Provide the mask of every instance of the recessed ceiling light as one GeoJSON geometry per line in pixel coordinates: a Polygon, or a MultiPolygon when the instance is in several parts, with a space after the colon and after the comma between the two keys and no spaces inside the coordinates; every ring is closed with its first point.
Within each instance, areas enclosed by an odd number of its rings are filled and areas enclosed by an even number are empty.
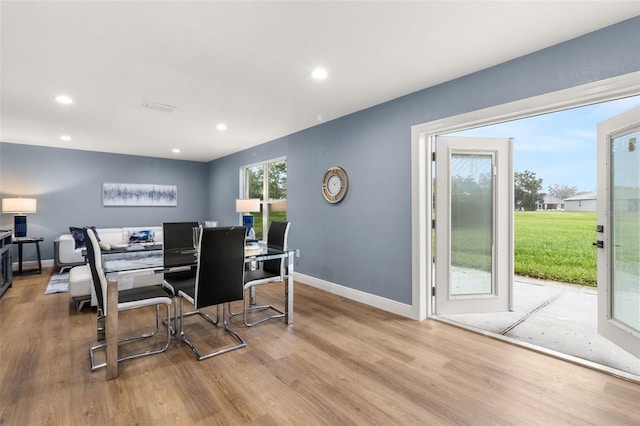
{"type": "Polygon", "coordinates": [[[177,154],[178,153],[182,152],[179,150],[181,149],[175,148],[171,150],[173,151],[172,152],[177,154]]]}
{"type": "Polygon", "coordinates": [[[55,97],[55,99],[58,103],[67,105],[73,103],[73,99],[66,95],[59,95],[55,97]]]}
{"type": "Polygon", "coordinates": [[[61,140],[66,141],[70,141],[71,139],[71,137],[67,135],[61,135],[60,138],[61,140]]]}
{"type": "Polygon", "coordinates": [[[220,131],[224,131],[228,129],[227,128],[226,124],[222,123],[220,123],[216,125],[216,129],[220,131]]]}
{"type": "Polygon", "coordinates": [[[311,74],[312,78],[316,80],[323,80],[327,78],[328,76],[328,72],[325,68],[321,67],[317,67],[315,68],[314,68],[311,74]]]}

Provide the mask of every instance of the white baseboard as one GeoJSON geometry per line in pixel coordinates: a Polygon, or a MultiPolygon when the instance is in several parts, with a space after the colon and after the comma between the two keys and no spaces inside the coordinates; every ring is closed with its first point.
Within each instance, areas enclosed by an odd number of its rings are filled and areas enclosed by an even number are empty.
{"type": "MultiPolygon", "coordinates": [[[[402,303],[389,299],[374,295],[310,276],[301,273],[295,272],[295,280],[299,282],[352,300],[408,318],[413,318],[413,311],[411,305],[402,303]]],[[[37,267],[37,261],[26,261],[22,263],[24,269],[31,269],[37,267]]],[[[42,261],[42,267],[50,267],[54,265],[53,259],[46,259],[42,261]]],[[[13,262],[14,270],[18,270],[18,263],[13,262]]]]}
{"type": "MultiPolygon", "coordinates": [[[[33,260],[35,261],[23,261],[23,268],[24,270],[37,268],[38,266],[37,260],[33,260]]],[[[50,267],[54,265],[54,260],[52,259],[45,259],[41,261],[41,265],[43,268],[48,267],[50,267]]],[[[19,263],[18,262],[14,262],[12,263],[13,271],[18,271],[19,267],[19,263]]]]}
{"type": "Polygon", "coordinates": [[[402,303],[354,289],[296,272],[294,274],[296,281],[349,299],[411,319],[413,318],[413,310],[411,305],[402,303]]]}

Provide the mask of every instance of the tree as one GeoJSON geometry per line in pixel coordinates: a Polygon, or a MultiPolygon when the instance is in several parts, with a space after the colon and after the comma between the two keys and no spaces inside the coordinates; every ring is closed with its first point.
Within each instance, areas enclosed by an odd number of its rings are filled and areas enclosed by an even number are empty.
{"type": "Polygon", "coordinates": [[[516,205],[525,210],[536,210],[536,202],[539,201],[541,197],[539,192],[542,187],[542,178],[536,178],[536,173],[526,170],[523,172],[514,172],[514,193],[516,205]]]}
{"type": "Polygon", "coordinates": [[[278,162],[269,163],[268,168],[269,186],[268,190],[269,192],[269,199],[274,200],[281,200],[286,199],[287,179],[287,165],[286,160],[276,161],[278,162]]]}
{"type": "Polygon", "coordinates": [[[263,179],[264,175],[262,166],[256,166],[246,169],[248,189],[248,198],[254,198],[263,199],[263,179]]]}
{"type": "MultiPolygon", "coordinates": [[[[280,160],[266,164],[268,171],[268,200],[281,200],[286,199],[287,175],[287,165],[286,160],[280,160]]],[[[251,167],[245,169],[248,188],[248,197],[253,198],[264,199],[264,170],[265,164],[251,167]]]]}
{"type": "Polygon", "coordinates": [[[577,187],[567,185],[563,184],[557,184],[548,187],[549,194],[550,194],[562,200],[577,195],[577,187]]]}

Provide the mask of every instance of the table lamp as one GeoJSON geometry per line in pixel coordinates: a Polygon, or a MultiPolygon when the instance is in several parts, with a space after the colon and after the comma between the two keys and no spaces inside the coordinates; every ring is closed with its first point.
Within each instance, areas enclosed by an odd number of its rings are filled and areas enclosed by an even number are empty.
{"type": "Polygon", "coordinates": [[[253,229],[254,219],[251,213],[260,211],[260,199],[236,199],[236,213],[243,213],[243,224],[246,228],[247,235],[249,235],[250,230],[253,229]]]}
{"type": "Polygon", "coordinates": [[[36,199],[32,198],[2,198],[2,213],[17,213],[14,217],[14,233],[15,237],[26,237],[27,231],[27,224],[26,213],[36,213],[36,199]]]}

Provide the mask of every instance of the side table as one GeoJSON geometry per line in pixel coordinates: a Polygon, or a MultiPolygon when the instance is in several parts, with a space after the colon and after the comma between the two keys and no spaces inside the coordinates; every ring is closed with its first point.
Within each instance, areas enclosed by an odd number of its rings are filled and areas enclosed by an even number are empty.
{"type": "Polygon", "coordinates": [[[42,237],[17,237],[13,240],[13,244],[18,245],[18,260],[19,268],[17,272],[14,272],[14,275],[20,275],[40,273],[42,272],[41,255],[40,250],[39,243],[45,239],[42,237]],[[37,254],[38,268],[31,269],[27,270],[23,270],[23,244],[35,244],[37,254]]]}

